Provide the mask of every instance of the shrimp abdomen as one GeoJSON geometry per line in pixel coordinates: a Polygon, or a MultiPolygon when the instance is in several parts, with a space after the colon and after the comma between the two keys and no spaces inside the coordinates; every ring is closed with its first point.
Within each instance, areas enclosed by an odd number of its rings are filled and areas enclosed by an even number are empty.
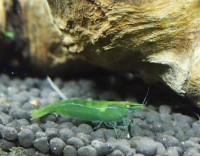
{"type": "Polygon", "coordinates": [[[116,121],[120,120],[126,116],[129,113],[127,109],[126,110],[126,105],[119,102],[111,101],[101,101],[91,100],[93,101],[86,100],[82,100],[76,99],[78,100],[66,100],[51,104],[39,110],[33,110],[32,113],[32,119],[40,118],[41,117],[50,113],[54,113],[58,114],[67,115],[78,119],[90,121],[101,121],[105,122],[116,121]]]}

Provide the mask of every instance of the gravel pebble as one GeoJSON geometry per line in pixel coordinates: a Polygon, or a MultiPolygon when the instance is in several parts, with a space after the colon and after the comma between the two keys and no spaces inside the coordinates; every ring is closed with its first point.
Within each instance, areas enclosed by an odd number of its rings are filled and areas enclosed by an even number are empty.
{"type": "Polygon", "coordinates": [[[171,114],[160,114],[160,118],[163,124],[164,121],[164,123],[168,123],[171,122],[171,121],[173,118],[171,114]]]}
{"type": "Polygon", "coordinates": [[[180,144],[177,138],[175,138],[175,137],[164,134],[159,134],[157,138],[157,142],[158,141],[161,143],[167,148],[171,146],[171,147],[174,146],[179,146],[180,144]]]}
{"type": "Polygon", "coordinates": [[[99,129],[98,129],[95,131],[91,132],[90,136],[91,134],[91,140],[102,139],[100,140],[105,140],[105,133],[106,129],[102,128],[99,129]]]}
{"type": "Polygon", "coordinates": [[[162,125],[162,123],[158,122],[160,123],[156,123],[156,122],[152,124],[152,126],[151,131],[155,133],[160,133],[164,131],[164,129],[162,125]]]}
{"type": "Polygon", "coordinates": [[[165,154],[166,153],[166,149],[165,149],[164,145],[159,142],[156,142],[157,151],[156,152],[157,155],[161,155],[161,156],[165,154]]]}
{"type": "Polygon", "coordinates": [[[35,133],[41,131],[42,131],[42,130],[39,125],[38,123],[33,123],[33,124],[21,127],[25,129],[30,129],[31,130],[35,133]]]}
{"type": "Polygon", "coordinates": [[[73,131],[72,130],[67,128],[62,128],[64,129],[60,129],[59,133],[59,137],[66,143],[67,143],[67,140],[75,135],[73,131]]]}
{"type": "Polygon", "coordinates": [[[118,137],[119,138],[123,138],[128,135],[122,133],[127,131],[125,130],[123,131],[119,129],[117,129],[115,133],[114,129],[106,129],[108,130],[104,131],[104,138],[107,140],[109,140],[109,138],[116,138],[116,132],[118,137]]]}
{"type": "Polygon", "coordinates": [[[193,147],[188,149],[184,152],[183,156],[200,156],[200,150],[196,148],[193,147]]]}
{"type": "Polygon", "coordinates": [[[195,137],[196,135],[194,130],[192,128],[191,130],[191,126],[188,130],[184,130],[185,135],[185,139],[181,138],[177,138],[181,141],[183,141],[190,138],[191,137],[195,137]]]}
{"type": "Polygon", "coordinates": [[[192,124],[192,129],[194,130],[195,134],[195,136],[199,137],[200,135],[200,130],[199,132],[200,126],[200,120],[197,121],[192,124]]]}
{"type": "Polygon", "coordinates": [[[159,112],[162,114],[170,114],[171,112],[172,111],[170,106],[166,105],[161,105],[159,108],[159,112]]]}
{"type": "Polygon", "coordinates": [[[125,154],[124,154],[119,150],[115,150],[110,154],[108,155],[111,156],[125,156],[125,154]]]}
{"type": "Polygon", "coordinates": [[[81,156],[97,156],[97,152],[96,149],[90,146],[85,146],[78,149],[78,155],[81,156]]]}
{"type": "Polygon", "coordinates": [[[102,141],[97,140],[93,140],[91,143],[91,145],[97,149],[100,148],[101,145],[104,144],[102,141]]]}
{"type": "Polygon", "coordinates": [[[129,147],[130,146],[123,145],[119,145],[114,148],[117,149],[121,151],[122,152],[124,152],[122,153],[126,155],[131,154],[135,154],[136,152],[136,150],[129,147]]]}
{"type": "Polygon", "coordinates": [[[110,143],[104,143],[98,140],[93,140],[91,143],[91,144],[97,151],[98,155],[105,155],[111,152],[112,150],[113,152],[113,148],[110,143]]]}
{"type": "Polygon", "coordinates": [[[26,148],[27,154],[26,156],[35,156],[36,151],[38,153],[35,148],[28,148],[27,150],[26,148]]]}
{"type": "Polygon", "coordinates": [[[36,132],[35,134],[35,138],[38,139],[42,137],[46,137],[46,133],[44,132],[38,131],[40,132],[36,132]]]}
{"type": "Polygon", "coordinates": [[[135,137],[136,136],[144,136],[144,132],[141,127],[137,126],[131,126],[130,133],[130,135],[135,137]]]}
{"type": "Polygon", "coordinates": [[[84,145],[89,145],[89,144],[91,141],[91,136],[87,134],[83,133],[77,133],[76,137],[81,139],[83,141],[84,145]]]}
{"type": "Polygon", "coordinates": [[[11,86],[7,88],[7,92],[9,96],[15,95],[19,93],[18,92],[17,86],[11,86]]]}
{"type": "Polygon", "coordinates": [[[136,149],[136,152],[146,155],[155,155],[157,150],[156,142],[152,139],[147,137],[133,137],[135,138],[131,139],[130,143],[131,147],[136,149]]]}
{"type": "Polygon", "coordinates": [[[200,138],[198,137],[191,137],[190,136],[189,141],[191,141],[195,143],[200,143],[200,138]]]}
{"type": "Polygon", "coordinates": [[[68,145],[72,145],[73,146],[77,149],[79,149],[79,148],[84,146],[84,144],[82,140],[76,137],[72,137],[68,139],[67,142],[68,145]]]}
{"type": "Polygon", "coordinates": [[[40,138],[39,138],[35,140],[34,140],[33,144],[35,148],[39,151],[43,153],[45,153],[49,152],[49,148],[50,150],[48,141],[47,137],[42,137],[40,138]]]}
{"type": "Polygon", "coordinates": [[[7,124],[11,122],[12,120],[12,118],[8,115],[4,113],[1,111],[0,112],[0,124],[6,125],[7,124]]]}
{"type": "Polygon", "coordinates": [[[17,139],[17,134],[18,136],[17,130],[11,127],[4,127],[1,132],[2,133],[2,137],[7,140],[12,141],[17,139]]]}
{"type": "Polygon", "coordinates": [[[179,148],[177,147],[169,147],[166,151],[166,155],[169,156],[177,156],[182,155],[182,150],[181,150],[179,146],[179,148]]]}
{"type": "Polygon", "coordinates": [[[185,135],[184,131],[181,129],[179,129],[175,135],[176,138],[180,140],[178,141],[183,141],[187,139],[187,135],[185,135]]]}
{"type": "Polygon", "coordinates": [[[54,122],[50,121],[46,121],[46,122],[41,124],[40,127],[44,130],[46,130],[48,128],[56,128],[57,130],[58,125],[54,122]]]}
{"type": "Polygon", "coordinates": [[[35,138],[35,136],[32,130],[28,129],[23,129],[19,132],[18,136],[18,140],[20,145],[27,148],[27,147],[31,147],[33,142],[35,138]]]}
{"type": "MultiPolygon", "coordinates": [[[[6,115],[7,115],[9,111],[11,106],[10,105],[8,102],[8,100],[6,96],[6,94],[0,92],[0,112],[5,114],[6,115]]],[[[8,117],[10,118],[5,119],[7,118],[2,118],[2,115],[0,118],[0,123],[4,124],[5,123],[6,124],[12,121],[12,119],[9,115],[8,117]],[[6,119],[5,121],[3,120],[6,119]]]]}
{"type": "Polygon", "coordinates": [[[175,132],[177,132],[182,129],[184,132],[188,130],[189,128],[190,130],[190,125],[188,123],[180,121],[173,121],[174,128],[175,132]]]}
{"type": "Polygon", "coordinates": [[[180,113],[174,113],[172,114],[175,121],[176,120],[177,122],[181,122],[182,124],[186,123],[190,125],[192,125],[193,121],[194,123],[194,118],[184,115],[180,113]]]}
{"type": "Polygon", "coordinates": [[[77,133],[81,133],[90,134],[93,130],[93,129],[90,125],[86,124],[80,124],[77,129],[77,133]]]}
{"type": "Polygon", "coordinates": [[[21,131],[21,128],[30,124],[29,123],[26,119],[17,119],[19,120],[14,120],[10,123],[5,126],[10,127],[11,127],[15,128],[18,132],[21,131]]]}
{"type": "Polygon", "coordinates": [[[31,117],[29,112],[25,110],[20,107],[16,108],[11,108],[9,112],[10,116],[12,116],[12,118],[17,119],[23,119],[30,120],[31,117]]]}
{"type": "Polygon", "coordinates": [[[146,137],[152,137],[150,138],[155,139],[155,132],[153,132],[150,130],[144,130],[143,135],[146,137]]]}
{"type": "MultiPolygon", "coordinates": [[[[167,130],[162,133],[164,135],[169,135],[174,136],[175,135],[175,131],[171,130],[167,130]]],[[[168,127],[167,129],[169,129],[168,127]]]]}
{"type": "Polygon", "coordinates": [[[12,142],[8,141],[4,139],[0,139],[0,148],[3,150],[7,151],[11,149],[11,148],[17,146],[12,142]]]}
{"type": "Polygon", "coordinates": [[[68,145],[64,147],[63,151],[63,155],[66,156],[77,156],[77,151],[73,146],[69,145],[68,145]]]}
{"type": "Polygon", "coordinates": [[[200,144],[198,143],[196,143],[190,140],[188,140],[182,143],[182,144],[185,149],[187,149],[191,147],[196,147],[194,148],[200,149],[200,144]]]}
{"type": "Polygon", "coordinates": [[[139,127],[143,129],[150,129],[151,128],[149,124],[146,123],[146,121],[138,118],[137,118],[135,119],[134,120],[132,126],[133,128],[138,126],[139,127]]]}
{"type": "Polygon", "coordinates": [[[1,124],[0,125],[0,138],[2,138],[2,130],[3,130],[5,126],[1,124]]]}
{"type": "Polygon", "coordinates": [[[142,120],[145,119],[145,113],[141,111],[137,111],[133,113],[132,116],[133,118],[137,118],[142,120]]]}
{"type": "Polygon", "coordinates": [[[30,89],[30,92],[33,97],[38,97],[40,94],[40,90],[38,88],[34,88],[34,87],[30,89]]]}
{"type": "Polygon", "coordinates": [[[146,122],[150,124],[155,123],[157,123],[161,121],[159,113],[154,111],[150,111],[152,112],[147,112],[146,115],[146,122]]]}
{"type": "Polygon", "coordinates": [[[50,143],[50,148],[52,152],[56,155],[61,155],[66,144],[65,145],[64,141],[59,138],[53,138],[52,140],[51,138],[49,145],[50,143]]]}
{"type": "Polygon", "coordinates": [[[58,130],[55,128],[47,128],[45,131],[46,136],[47,136],[49,142],[52,138],[58,137],[58,130]]]}
{"type": "Polygon", "coordinates": [[[130,146],[129,142],[127,140],[123,139],[117,139],[119,140],[112,139],[114,140],[108,140],[108,142],[114,151],[115,150],[120,150],[123,154],[127,155],[128,153],[131,154],[129,153],[135,154],[136,153],[134,148],[133,150],[130,146]]]}

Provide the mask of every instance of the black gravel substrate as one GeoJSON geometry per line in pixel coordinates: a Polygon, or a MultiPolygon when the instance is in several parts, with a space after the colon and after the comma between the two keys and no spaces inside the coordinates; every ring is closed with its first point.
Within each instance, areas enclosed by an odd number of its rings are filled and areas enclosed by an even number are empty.
{"type": "MultiPolygon", "coordinates": [[[[94,131],[93,128],[99,123],[85,122],[70,117],[51,114],[39,120],[31,121],[30,111],[44,106],[50,103],[60,100],[59,96],[51,89],[46,79],[28,78],[23,79],[13,78],[12,79],[5,75],[0,75],[0,156],[7,155],[13,156],[17,155],[28,155],[32,156],[47,155],[82,156],[96,156],[100,155],[117,156],[152,156],[156,155],[161,156],[200,156],[200,121],[188,115],[184,115],[173,108],[180,107],[179,103],[175,103],[173,100],[166,102],[166,97],[159,101],[161,104],[156,106],[148,105],[148,110],[139,111],[129,116],[135,122],[126,130],[118,130],[119,137],[117,140],[114,130],[106,127],[102,127],[94,131]]],[[[123,86],[123,83],[116,83],[116,78],[107,76],[109,78],[96,81],[91,79],[84,79],[63,81],[57,78],[54,82],[63,92],[68,98],[72,98],[114,100],[125,100],[134,101],[134,94],[132,91],[132,85],[123,86]],[[107,81],[108,87],[102,87],[103,81],[107,81]]],[[[194,114],[190,107],[186,107],[187,114],[194,114]]]]}

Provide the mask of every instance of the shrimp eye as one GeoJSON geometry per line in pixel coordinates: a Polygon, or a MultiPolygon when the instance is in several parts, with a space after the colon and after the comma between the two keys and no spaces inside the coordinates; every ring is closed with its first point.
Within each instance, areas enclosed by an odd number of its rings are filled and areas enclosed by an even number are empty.
{"type": "Polygon", "coordinates": [[[130,105],[126,105],[127,110],[128,109],[132,107],[130,105]]]}

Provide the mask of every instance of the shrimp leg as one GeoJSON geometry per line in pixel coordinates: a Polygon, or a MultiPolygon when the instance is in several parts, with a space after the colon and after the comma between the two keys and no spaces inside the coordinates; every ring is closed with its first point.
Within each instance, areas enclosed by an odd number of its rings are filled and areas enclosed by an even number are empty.
{"type": "Polygon", "coordinates": [[[97,124],[98,125],[93,128],[94,131],[100,128],[101,126],[104,122],[100,122],[97,124]]]}

